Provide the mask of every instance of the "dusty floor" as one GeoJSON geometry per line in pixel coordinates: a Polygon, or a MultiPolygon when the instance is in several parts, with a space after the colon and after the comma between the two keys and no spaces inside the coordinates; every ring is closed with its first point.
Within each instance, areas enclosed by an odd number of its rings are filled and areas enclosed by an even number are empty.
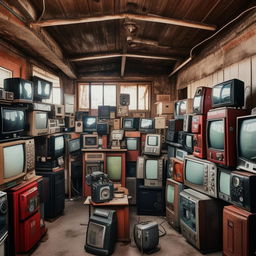
{"type": "MultiPolygon", "coordinates": [[[[88,221],[88,207],[84,206],[82,199],[77,201],[66,201],[66,205],[65,214],[53,222],[47,222],[48,233],[44,240],[40,243],[38,247],[32,254],[32,256],[75,256],[92,255],[85,252],[84,249],[86,225],[88,221]]],[[[160,238],[160,251],[154,254],[158,256],[198,256],[202,254],[188,244],[180,234],[175,231],[166,223],[163,224],[167,232],[167,233],[164,237],[160,238]]],[[[135,246],[133,240],[130,244],[117,243],[114,255],[131,256],[141,255],[137,248],[135,246]]],[[[146,216],[140,218],[144,220],[156,219],[159,224],[164,220],[161,218],[146,216]]],[[[133,212],[131,215],[131,221],[133,224],[136,220],[136,216],[133,212]]],[[[213,256],[218,256],[223,255],[220,253],[207,254],[213,256]]]]}

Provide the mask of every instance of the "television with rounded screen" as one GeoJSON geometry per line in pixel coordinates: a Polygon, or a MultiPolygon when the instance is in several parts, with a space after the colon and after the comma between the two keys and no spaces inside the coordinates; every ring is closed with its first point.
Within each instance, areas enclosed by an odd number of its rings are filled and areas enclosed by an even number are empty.
{"type": "Polygon", "coordinates": [[[208,148],[210,148],[218,150],[224,150],[224,138],[225,134],[224,131],[225,126],[224,124],[224,120],[217,120],[215,121],[210,121],[208,125],[208,148]]]}

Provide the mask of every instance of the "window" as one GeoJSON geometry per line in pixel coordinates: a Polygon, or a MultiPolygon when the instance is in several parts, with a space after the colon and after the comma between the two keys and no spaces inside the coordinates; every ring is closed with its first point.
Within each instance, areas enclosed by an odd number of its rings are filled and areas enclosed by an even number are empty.
{"type": "Polygon", "coordinates": [[[8,70],[4,68],[0,67],[0,88],[3,88],[4,86],[4,79],[9,78],[13,77],[12,76],[12,71],[8,70]]]}
{"type": "Polygon", "coordinates": [[[62,91],[60,87],[60,81],[59,77],[52,74],[42,69],[35,66],[33,66],[33,76],[37,76],[49,81],[53,83],[53,86],[51,95],[49,99],[48,99],[42,101],[46,103],[57,104],[62,104],[63,101],[62,96],[62,91]]]}

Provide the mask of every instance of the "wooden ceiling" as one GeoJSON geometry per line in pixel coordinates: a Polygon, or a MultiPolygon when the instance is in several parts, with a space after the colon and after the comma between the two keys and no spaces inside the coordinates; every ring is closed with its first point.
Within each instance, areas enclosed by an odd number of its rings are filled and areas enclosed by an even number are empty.
{"type": "MultiPolygon", "coordinates": [[[[78,77],[101,75],[150,75],[169,74],[177,63],[188,57],[191,48],[210,35],[248,7],[254,1],[236,0],[44,0],[24,0],[30,8],[34,9],[36,19],[30,21],[31,28],[40,28],[50,35],[57,43],[66,59],[71,63],[78,77]],[[123,23],[134,22],[136,29],[135,33],[128,34],[123,23]],[[149,17],[156,18],[155,22],[150,21],[149,17]],[[127,35],[131,36],[129,44],[127,41],[127,35]],[[106,57],[99,59],[101,55],[106,57]]],[[[20,0],[12,0],[14,6],[24,12],[19,6],[20,0]]]]}

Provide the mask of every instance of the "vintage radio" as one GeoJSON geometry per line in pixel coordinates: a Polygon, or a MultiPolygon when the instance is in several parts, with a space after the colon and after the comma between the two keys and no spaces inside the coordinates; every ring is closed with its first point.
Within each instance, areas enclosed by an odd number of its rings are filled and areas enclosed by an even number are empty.
{"type": "Polygon", "coordinates": [[[155,117],[155,129],[165,129],[166,127],[166,118],[164,117],[155,117]]]}
{"type": "Polygon", "coordinates": [[[248,212],[242,209],[229,205],[231,206],[225,206],[223,212],[223,256],[250,256],[255,255],[256,251],[256,234],[255,230],[256,226],[256,214],[248,212]]]}
{"type": "Polygon", "coordinates": [[[78,133],[82,133],[83,131],[83,122],[81,121],[75,121],[75,132],[78,133]]]}
{"type": "Polygon", "coordinates": [[[183,131],[187,132],[191,132],[192,130],[192,121],[193,115],[191,114],[186,114],[184,115],[183,124],[183,131]]]}
{"type": "Polygon", "coordinates": [[[118,106],[117,109],[117,116],[120,117],[124,117],[128,116],[129,109],[128,106],[118,106]]]}
{"type": "Polygon", "coordinates": [[[223,207],[219,200],[214,199],[207,196],[191,189],[186,189],[180,192],[180,220],[181,234],[185,237],[187,241],[204,253],[208,253],[214,251],[220,251],[222,244],[222,213],[223,207]]]}
{"type": "Polygon", "coordinates": [[[207,117],[207,138],[206,143],[207,141],[207,159],[218,164],[230,167],[235,167],[237,163],[236,146],[236,119],[240,116],[244,116],[248,113],[246,109],[222,108],[217,109],[213,109],[208,112],[207,117]]]}
{"type": "Polygon", "coordinates": [[[0,217],[1,221],[0,234],[0,244],[4,243],[3,242],[6,238],[8,234],[8,203],[7,196],[6,192],[0,191],[0,217]]]}
{"type": "Polygon", "coordinates": [[[230,176],[231,177],[230,184],[231,203],[236,205],[248,211],[255,213],[256,211],[256,196],[255,192],[256,182],[256,174],[240,171],[233,171],[230,176]]]}
{"type": "Polygon", "coordinates": [[[195,156],[203,159],[206,158],[207,154],[206,149],[206,115],[194,115],[192,119],[192,133],[194,133],[194,148],[193,155],[195,156]]]}
{"type": "Polygon", "coordinates": [[[64,105],[54,104],[56,105],[52,105],[51,117],[52,116],[54,118],[64,118],[65,116],[65,107],[64,105]]]}
{"type": "Polygon", "coordinates": [[[91,200],[96,203],[101,203],[112,200],[113,198],[114,187],[113,183],[100,183],[96,184],[93,184],[91,188],[91,200]]]}
{"type": "Polygon", "coordinates": [[[172,179],[167,179],[166,184],[166,217],[168,222],[171,226],[177,230],[181,229],[180,228],[180,215],[179,202],[180,200],[179,195],[180,193],[183,189],[184,185],[172,179]]]}
{"type": "Polygon", "coordinates": [[[173,158],[171,159],[172,163],[172,177],[175,181],[179,182],[184,183],[184,169],[183,171],[184,166],[184,162],[176,158],[173,158]]]}
{"type": "Polygon", "coordinates": [[[201,159],[199,159],[189,155],[185,157],[184,166],[184,184],[189,187],[203,193],[216,198],[217,196],[217,165],[209,161],[201,159]]]}
{"type": "Polygon", "coordinates": [[[194,97],[193,102],[193,111],[195,114],[199,114],[206,115],[208,111],[212,108],[212,88],[206,87],[197,87],[194,97]]]}
{"type": "Polygon", "coordinates": [[[120,105],[123,106],[129,106],[130,104],[130,94],[125,94],[121,93],[120,96],[120,105]]]}
{"type": "Polygon", "coordinates": [[[128,189],[129,195],[131,198],[129,200],[129,205],[136,205],[136,201],[137,187],[137,181],[136,177],[126,177],[126,188],[128,189]]]}

